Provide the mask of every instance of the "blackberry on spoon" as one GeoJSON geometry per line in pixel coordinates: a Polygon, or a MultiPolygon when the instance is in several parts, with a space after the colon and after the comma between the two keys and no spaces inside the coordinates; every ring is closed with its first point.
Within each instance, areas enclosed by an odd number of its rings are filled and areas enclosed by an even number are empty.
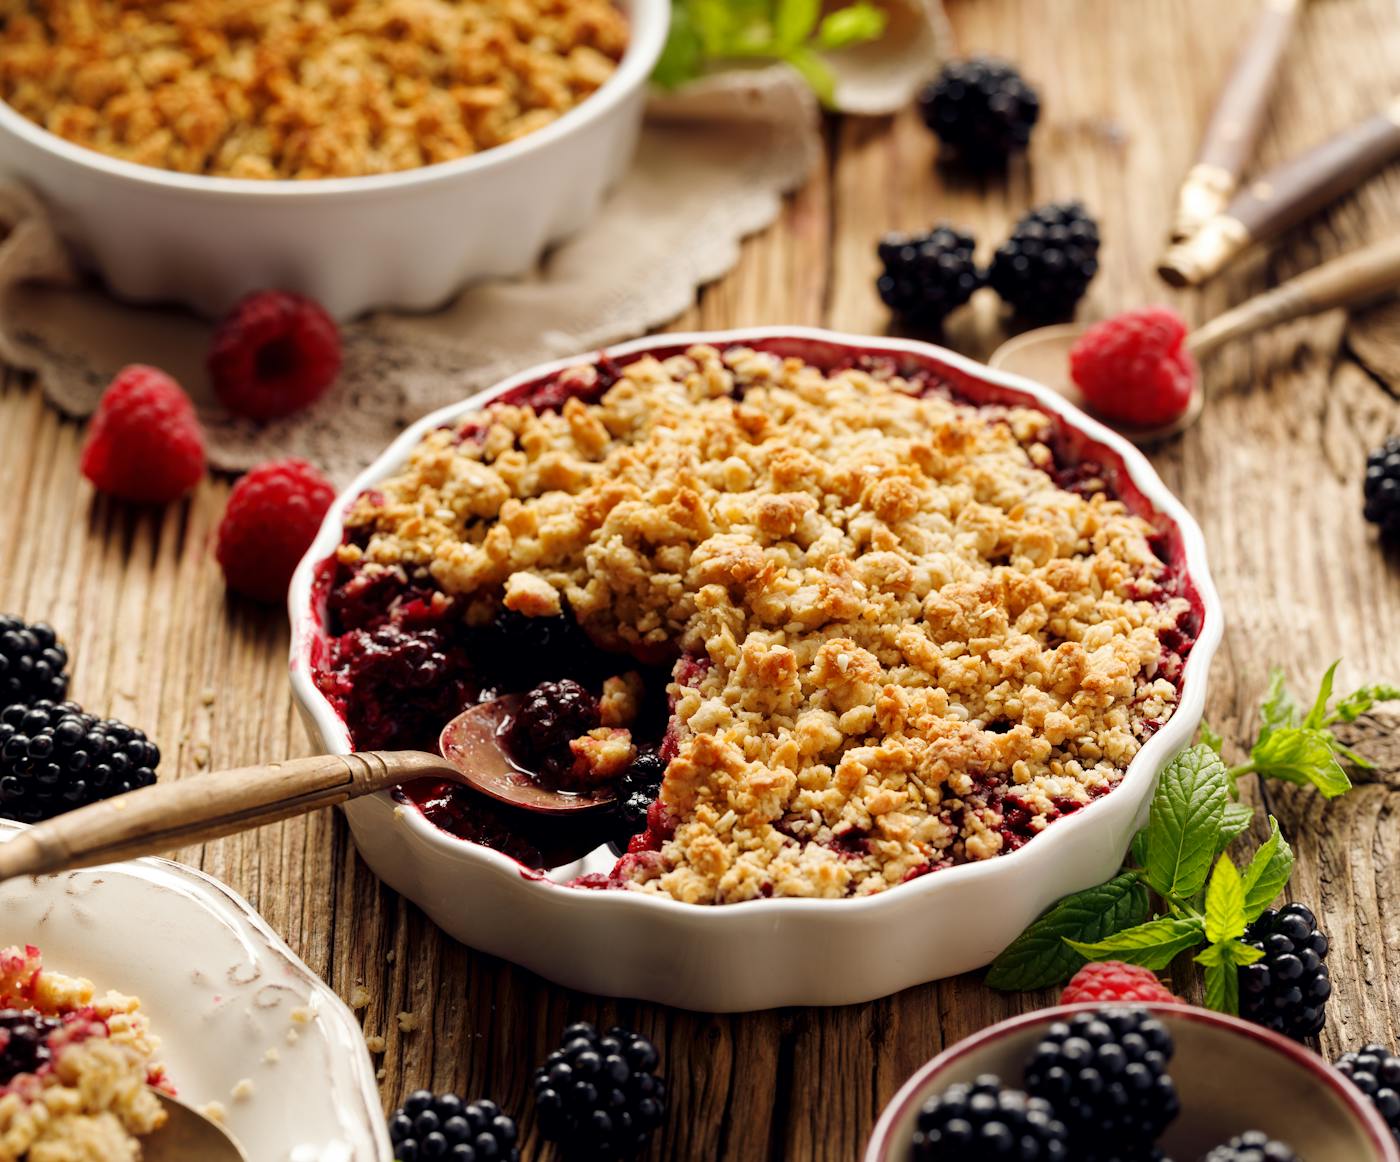
{"type": "Polygon", "coordinates": [[[1300,1162],[1298,1155],[1285,1143],[1272,1139],[1262,1131],[1252,1130],[1239,1135],[1222,1145],[1216,1147],[1205,1156],[1203,1162],[1300,1162]]]}

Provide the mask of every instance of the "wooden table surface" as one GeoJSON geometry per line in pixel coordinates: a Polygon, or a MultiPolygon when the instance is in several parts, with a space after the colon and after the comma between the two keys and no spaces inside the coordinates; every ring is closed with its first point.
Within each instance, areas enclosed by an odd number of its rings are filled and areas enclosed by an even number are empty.
{"type": "MultiPolygon", "coordinates": [[[[705,292],[676,328],[796,322],[878,334],[889,322],[873,291],[875,238],[889,228],[923,228],[943,218],[974,229],[987,256],[1022,211],[1046,199],[1081,196],[1102,222],[1104,266],[1080,312],[1090,317],[1153,301],[1170,302],[1196,322],[1314,263],[1400,228],[1400,166],[1370,181],[1328,213],[1295,232],[1266,260],[1238,268],[1198,293],[1169,292],[1150,275],[1174,195],[1221,77],[1256,5],[1231,0],[952,0],[949,11],[962,51],[991,50],[1014,59],[1041,89],[1044,111],[1030,157],[1002,178],[972,179],[933,167],[934,145],[913,114],[829,123],[826,163],[770,230],[747,243],[739,268],[705,292]]],[[[289,943],[345,997],[365,986],[364,1031],[380,1037],[385,1106],[420,1085],[494,1098],[523,1121],[527,1158],[542,1157],[527,1106],[529,1072],[569,1020],[625,1021],[658,1042],[674,1097],[670,1122],[648,1156],[662,1160],[856,1159],[884,1103],[922,1061],[987,1023],[1046,1002],[1049,995],[994,994],[974,975],[927,985],[866,1005],[717,1017],[575,994],[447,939],[415,908],[379,884],[355,856],[340,816],[326,812],[182,853],[247,896],[289,943]],[[416,1031],[400,1032],[401,1011],[421,1017],[416,1031]]],[[[1400,556],[1383,554],[1359,514],[1365,451],[1400,428],[1400,312],[1376,310],[1349,323],[1337,314],[1284,327],[1212,358],[1207,377],[1212,400],[1204,422],[1153,456],[1160,472],[1202,523],[1230,625],[1213,670],[1208,716],[1234,746],[1246,737],[1268,664],[1278,662],[1301,687],[1341,655],[1343,684],[1400,677],[1400,556]]],[[[285,617],[226,598],[210,545],[230,484],[211,479],[186,503],[152,514],[97,499],[76,472],[81,428],[56,416],[32,385],[9,376],[0,395],[0,607],[58,625],[75,655],[74,692],[89,708],[141,725],[164,746],[163,778],[307,752],[288,696],[285,617]]],[[[1321,1047],[1328,1055],[1366,1038],[1395,1041],[1400,1007],[1399,747],[1389,735],[1394,717],[1360,724],[1382,766],[1349,796],[1326,805],[1312,793],[1268,787],[1266,799],[1300,854],[1291,895],[1316,906],[1331,940],[1335,994],[1321,1047]]],[[[1400,75],[1400,15],[1393,0],[1312,0],[1288,56],[1262,144],[1260,162],[1273,163],[1382,105],[1400,75]]],[[[1004,330],[988,291],[946,337],[952,347],[984,355],[1004,330]]],[[[1179,973],[1178,990],[1200,996],[1188,972],[1179,973]]]]}

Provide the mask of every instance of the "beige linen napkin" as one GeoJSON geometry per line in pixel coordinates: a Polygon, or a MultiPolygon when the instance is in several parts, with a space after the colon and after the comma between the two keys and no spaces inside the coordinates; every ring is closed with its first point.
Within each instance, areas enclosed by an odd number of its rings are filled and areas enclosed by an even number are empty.
{"type": "MultiPolygon", "coordinates": [[[[537,272],[527,279],[471,286],[445,309],[427,316],[379,312],[344,328],[345,361],[338,383],[318,405],[280,421],[261,426],[229,416],[212,398],[202,367],[211,325],[184,312],[121,304],[75,272],[38,199],[17,184],[0,189],[0,359],[37,373],[50,400],[65,413],[89,415],[114,371],[130,361],[156,364],[174,375],[195,398],[207,429],[211,464],[239,471],[263,459],[296,454],[317,463],[340,483],[374,457],[405,423],[538,362],[571,355],[653,330],[689,307],[698,287],[719,277],[737,262],[739,240],[773,222],[784,194],[799,186],[820,158],[819,112],[810,91],[786,66],[718,74],[652,100],[634,166],[593,224],[549,254],[537,272]]],[[[907,102],[945,54],[946,32],[936,0],[897,0],[883,41],[834,55],[838,104],[847,112],[889,113],[907,102]]]]}

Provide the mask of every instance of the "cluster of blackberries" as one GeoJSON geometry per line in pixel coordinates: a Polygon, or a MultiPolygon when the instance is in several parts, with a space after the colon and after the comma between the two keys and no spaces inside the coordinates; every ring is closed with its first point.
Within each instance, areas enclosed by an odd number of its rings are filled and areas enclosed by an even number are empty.
{"type": "MultiPolygon", "coordinates": [[[[565,1029],[560,1046],[534,1074],[534,1092],[539,1128],[543,1137],[558,1144],[565,1157],[583,1162],[607,1162],[636,1155],[661,1123],[667,1110],[666,1083],[656,1073],[660,1055],[650,1041],[638,1034],[615,1026],[603,1034],[591,1024],[579,1023],[565,1029]]],[[[389,1116],[389,1132],[397,1162],[416,1162],[439,1158],[455,1162],[515,1162],[519,1157],[517,1124],[490,1101],[463,1102],[457,1095],[418,1091],[389,1116]]]]}
{"type": "Polygon", "coordinates": [[[918,106],[926,124],[958,159],[980,169],[1004,164],[1012,152],[1025,149],[1040,113],[1039,95],[1009,62],[981,55],[967,59],[950,61],[919,94],[918,106]]]}
{"type": "Polygon", "coordinates": [[[616,813],[618,821],[617,835],[624,841],[646,829],[648,812],[658,796],[667,764],[655,750],[645,750],[640,752],[618,783],[616,813]]]}
{"type": "MultiPolygon", "coordinates": [[[[1167,1066],[1175,1049],[1167,1028],[1144,1007],[1114,1007],[1082,1012],[1049,1026],[1024,1067],[1023,1089],[1010,1088],[989,1074],[968,1085],[955,1085],[924,1103],[917,1117],[911,1152],[916,1162],[979,1162],[992,1158],[1015,1158],[1022,1162],[1165,1162],[1156,1143],[1181,1109],[1167,1066]]],[[[1290,1148],[1254,1130],[1215,1148],[1207,1162],[1298,1162],[1290,1148]]]]}
{"type": "Polygon", "coordinates": [[[1368,455],[1364,479],[1364,515],[1366,520],[1378,526],[1383,539],[1392,544],[1400,544],[1400,436],[1391,438],[1368,455]]]}
{"type": "Polygon", "coordinates": [[[1331,993],[1330,975],[1325,960],[1329,950],[1328,938],[1318,929],[1314,913],[1302,904],[1293,903],[1278,910],[1266,909],[1245,932],[1243,941],[1263,951],[1262,959],[1239,969],[1240,1013],[1247,1019],[1298,1040],[1317,1034],[1324,1024],[1326,1003],[1331,993]]]}
{"type": "Polygon", "coordinates": [[[952,310],[964,304],[979,286],[990,285],[1019,316],[1036,322],[1069,317],[1098,269],[1099,234],[1097,224],[1078,201],[1044,204],[1025,215],[997,251],[986,272],[979,270],[973,258],[975,242],[969,234],[941,224],[925,235],[888,235],[877,248],[884,269],[877,281],[877,289],[886,306],[912,326],[935,330],[952,310]]]}
{"type": "Polygon", "coordinates": [[[1367,1044],[1357,1050],[1344,1053],[1334,1065],[1370,1100],[1387,1124],[1398,1142],[1400,1142],[1400,1056],[1379,1044],[1367,1044]]]}
{"type": "Polygon", "coordinates": [[[160,756],[158,748],[140,731],[118,721],[89,715],[75,702],[61,700],[68,689],[67,654],[51,627],[42,623],[29,624],[12,616],[0,616],[0,817],[31,823],[153,783],[160,756]]]}

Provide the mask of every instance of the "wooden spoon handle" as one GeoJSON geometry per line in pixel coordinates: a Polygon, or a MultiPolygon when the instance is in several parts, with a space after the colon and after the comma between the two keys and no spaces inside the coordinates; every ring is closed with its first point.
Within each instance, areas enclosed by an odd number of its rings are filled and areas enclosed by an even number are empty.
{"type": "Polygon", "coordinates": [[[1383,111],[1282,164],[1242,189],[1224,212],[1208,220],[1191,239],[1170,248],[1159,263],[1158,274],[1172,286],[1197,285],[1218,273],[1254,243],[1268,241],[1352,189],[1361,181],[1400,154],[1400,99],[1396,99],[1383,111]]]}
{"type": "Polygon", "coordinates": [[[1220,315],[1192,333],[1188,340],[1189,349],[1199,358],[1209,354],[1222,344],[1278,323],[1327,310],[1362,303],[1395,291],[1400,285],[1400,234],[1324,263],[1220,315]]]}
{"type": "Polygon", "coordinates": [[[1193,166],[1181,188],[1171,240],[1178,242],[1190,237],[1209,218],[1225,209],[1251,156],[1266,113],[1273,82],[1305,0],[1265,0],[1222,89],[1193,166]]]}
{"type": "Polygon", "coordinates": [[[0,845],[0,881],[19,875],[36,875],[156,853],[242,831],[369,794],[415,778],[429,776],[459,778],[454,768],[439,756],[425,752],[405,751],[326,755],[212,773],[154,785],[84,807],[29,828],[0,845]]]}

